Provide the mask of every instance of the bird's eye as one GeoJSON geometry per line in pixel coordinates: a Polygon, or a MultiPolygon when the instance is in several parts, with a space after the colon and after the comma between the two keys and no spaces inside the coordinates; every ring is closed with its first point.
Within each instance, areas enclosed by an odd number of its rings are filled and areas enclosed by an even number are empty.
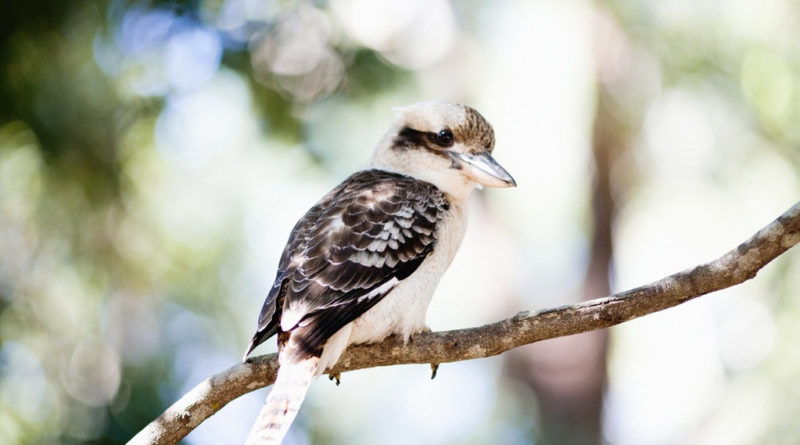
{"type": "Polygon", "coordinates": [[[437,133],[436,137],[436,141],[437,145],[444,147],[449,147],[453,145],[455,141],[452,131],[445,129],[437,133]]]}

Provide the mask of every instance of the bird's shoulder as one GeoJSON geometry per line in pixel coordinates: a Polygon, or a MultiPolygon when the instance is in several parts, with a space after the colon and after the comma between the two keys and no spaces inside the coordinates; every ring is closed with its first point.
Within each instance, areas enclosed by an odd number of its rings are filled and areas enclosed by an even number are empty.
{"type": "Polygon", "coordinates": [[[329,310],[324,319],[332,317],[339,319],[345,312],[347,317],[334,324],[339,325],[371,307],[401,281],[414,272],[436,245],[437,225],[451,206],[446,195],[432,184],[393,172],[375,169],[356,172],[315,204],[298,223],[292,233],[279,265],[279,276],[283,283],[286,299],[281,324],[284,330],[290,330],[304,319],[319,318],[321,311],[329,310]]]}
{"type": "Polygon", "coordinates": [[[292,259],[325,257],[339,262],[360,251],[380,252],[385,251],[383,243],[373,244],[376,239],[390,245],[390,251],[395,250],[395,245],[402,245],[416,241],[426,244],[434,240],[436,224],[450,207],[448,197],[433,184],[394,172],[376,169],[369,169],[354,173],[322,198],[299,220],[292,231],[279,268],[290,270],[292,259]]]}

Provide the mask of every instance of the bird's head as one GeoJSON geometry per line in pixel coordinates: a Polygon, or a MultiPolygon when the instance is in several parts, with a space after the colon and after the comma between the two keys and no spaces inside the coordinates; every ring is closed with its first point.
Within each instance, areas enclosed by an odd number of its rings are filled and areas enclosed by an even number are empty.
{"type": "Polygon", "coordinates": [[[477,184],[493,187],[516,187],[514,179],[491,155],[495,145],[494,132],[490,124],[474,109],[464,105],[438,102],[424,102],[396,109],[395,123],[377,147],[372,164],[433,183],[445,191],[454,194],[466,194],[477,184]]]}

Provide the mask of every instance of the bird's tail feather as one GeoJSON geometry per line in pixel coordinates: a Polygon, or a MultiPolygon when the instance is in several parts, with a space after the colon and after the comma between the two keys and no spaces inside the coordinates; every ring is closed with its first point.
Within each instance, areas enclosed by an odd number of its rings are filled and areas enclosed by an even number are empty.
{"type": "Polygon", "coordinates": [[[285,363],[280,363],[276,380],[266,401],[260,412],[257,420],[246,440],[246,445],[257,445],[280,444],[296,416],[319,366],[319,357],[313,356],[299,360],[288,359],[285,363]]]}

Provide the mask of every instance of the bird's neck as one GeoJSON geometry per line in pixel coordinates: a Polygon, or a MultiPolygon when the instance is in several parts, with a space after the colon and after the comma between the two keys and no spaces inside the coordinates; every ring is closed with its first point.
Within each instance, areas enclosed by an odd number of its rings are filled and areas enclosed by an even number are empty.
{"type": "Polygon", "coordinates": [[[476,184],[465,177],[458,169],[452,168],[452,161],[428,152],[424,149],[400,148],[393,146],[393,136],[395,132],[389,131],[379,143],[369,164],[366,168],[373,168],[397,173],[430,183],[434,185],[449,196],[451,200],[463,204],[467,202],[471,193],[476,184]]]}

